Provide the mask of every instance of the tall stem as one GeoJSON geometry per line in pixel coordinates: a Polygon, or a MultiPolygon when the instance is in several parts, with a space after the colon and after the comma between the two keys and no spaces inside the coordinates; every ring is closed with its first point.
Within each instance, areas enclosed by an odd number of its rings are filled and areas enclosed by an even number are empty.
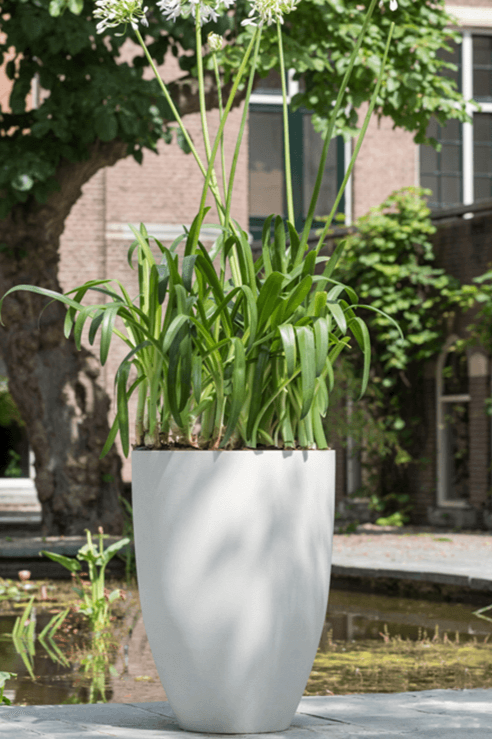
{"type": "Polygon", "coordinates": [[[318,253],[322,247],[325,238],[327,234],[346,185],[354,166],[359,151],[361,147],[373,112],[382,82],[383,76],[395,23],[392,22],[390,28],[378,80],[375,89],[371,98],[370,104],[362,127],[348,168],[334,204],[321,234],[315,251],[318,253]]]}
{"type": "MultiPolygon", "coordinates": [[[[212,150],[203,188],[199,211],[199,224],[201,224],[205,207],[206,196],[210,183],[213,165],[224,129],[227,118],[230,111],[239,85],[246,68],[247,63],[252,51],[258,32],[257,28],[249,44],[237,73],[227,101],[212,150]]],[[[197,228],[192,246],[191,253],[195,252],[198,241],[199,231],[197,228]]]]}
{"type": "MultiPolygon", "coordinates": [[[[206,110],[203,67],[202,48],[201,19],[201,14],[200,3],[196,3],[195,29],[196,45],[197,71],[199,92],[199,102],[202,132],[206,155],[207,164],[210,166],[211,149],[206,110]]],[[[211,189],[213,193],[218,190],[218,185],[215,170],[212,163],[211,180],[211,189]]],[[[223,214],[220,208],[218,208],[219,219],[223,222],[223,214]]]]}
{"type": "MultiPolygon", "coordinates": [[[[223,111],[222,90],[220,74],[217,59],[217,55],[214,51],[213,56],[213,62],[218,94],[219,114],[219,120],[221,120],[223,115],[223,111]]],[[[223,133],[220,139],[221,159],[221,170],[224,199],[226,196],[228,186],[226,178],[225,153],[224,144],[224,137],[223,133]]],[[[225,224],[227,228],[227,206],[226,209],[226,220],[225,224]]]]}
{"type": "Polygon", "coordinates": [[[230,174],[226,200],[225,227],[228,228],[231,207],[234,181],[235,175],[240,149],[248,115],[249,101],[251,94],[256,68],[261,36],[261,25],[256,40],[252,63],[243,110],[240,127],[236,143],[230,174]]]}
{"type": "Polygon", "coordinates": [[[298,264],[302,260],[302,256],[305,250],[310,231],[314,217],[315,210],[322,183],[329,146],[332,138],[337,118],[356,59],[365,34],[377,0],[372,0],[368,10],[355,46],[352,52],[347,69],[340,86],[335,106],[330,117],[327,132],[325,138],[319,165],[315,184],[302,234],[300,246],[298,250],[298,264]]]}
{"type": "MultiPolygon", "coordinates": [[[[183,122],[168,90],[159,73],[140,33],[138,29],[135,30],[136,37],[143,49],[146,57],[151,67],[175,118],[192,153],[204,177],[207,179],[207,170],[203,164],[190,136],[183,122]]],[[[221,200],[219,190],[214,190],[213,194],[216,201],[218,210],[224,212],[224,207],[221,200]]],[[[210,182],[210,176],[208,179],[207,190],[210,182]]]]}
{"type": "Polygon", "coordinates": [[[292,188],[289,129],[288,120],[288,108],[286,82],[286,74],[283,51],[281,23],[277,19],[277,25],[278,45],[281,79],[282,88],[283,110],[284,144],[285,176],[287,207],[288,220],[294,225],[294,214],[292,188]]]}

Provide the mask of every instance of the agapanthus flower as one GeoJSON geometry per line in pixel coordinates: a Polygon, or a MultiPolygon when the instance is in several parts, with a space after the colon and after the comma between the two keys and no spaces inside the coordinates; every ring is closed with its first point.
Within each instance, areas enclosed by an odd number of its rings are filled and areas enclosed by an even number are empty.
{"type": "Polygon", "coordinates": [[[242,26],[251,25],[261,25],[265,24],[270,25],[277,22],[283,23],[283,16],[295,10],[299,0],[251,0],[251,6],[252,6],[247,19],[242,21],[242,26]]]}
{"type": "Polygon", "coordinates": [[[197,6],[199,6],[200,12],[200,20],[202,25],[210,21],[216,22],[220,14],[224,12],[234,4],[235,0],[159,0],[157,4],[164,16],[166,20],[175,20],[180,17],[186,18],[192,15],[195,19],[197,6]]]}
{"type": "Polygon", "coordinates": [[[216,33],[210,32],[207,39],[211,51],[216,53],[222,50],[223,44],[223,37],[216,33]]]}
{"type": "MultiPolygon", "coordinates": [[[[390,0],[389,5],[390,10],[393,11],[397,10],[398,8],[398,4],[397,0],[390,0]]],[[[383,0],[380,0],[379,5],[382,9],[384,7],[383,0]]]]}
{"type": "Polygon", "coordinates": [[[142,9],[142,4],[143,0],[96,0],[95,5],[97,6],[93,13],[95,18],[99,18],[103,19],[96,26],[97,33],[103,33],[108,28],[130,23],[135,31],[138,27],[140,21],[144,26],[148,26],[148,22],[144,14],[149,11],[147,6],[142,9]]]}

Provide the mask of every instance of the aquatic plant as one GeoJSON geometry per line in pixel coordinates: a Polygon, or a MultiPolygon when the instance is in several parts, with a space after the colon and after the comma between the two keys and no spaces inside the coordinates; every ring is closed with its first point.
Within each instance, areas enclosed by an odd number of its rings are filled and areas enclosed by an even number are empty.
{"type": "Polygon", "coordinates": [[[126,537],[104,549],[104,533],[102,527],[99,527],[99,549],[94,545],[90,531],[86,529],[87,543],[81,547],[74,558],[43,550],[39,553],[60,564],[71,572],[77,583],[73,589],[82,601],[77,610],[88,619],[93,630],[97,633],[105,629],[109,624],[109,607],[119,597],[123,597],[123,592],[118,588],[109,593],[105,586],[105,573],[108,563],[116,554],[130,543],[130,539],[126,537]],[[88,564],[89,587],[85,587],[79,574],[82,569],[81,561],[88,564]]]}

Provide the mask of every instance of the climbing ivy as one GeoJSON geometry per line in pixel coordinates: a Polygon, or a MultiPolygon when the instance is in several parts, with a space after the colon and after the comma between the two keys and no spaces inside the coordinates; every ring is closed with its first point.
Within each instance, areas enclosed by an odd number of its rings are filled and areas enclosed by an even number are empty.
{"type": "MultiPolygon", "coordinates": [[[[346,433],[364,448],[363,460],[370,473],[368,494],[373,496],[376,489],[381,493],[372,501],[374,508],[390,513],[402,505],[401,495],[408,496],[408,462],[422,463],[424,417],[423,365],[441,350],[447,335],[447,324],[463,300],[463,290],[458,280],[436,266],[431,238],[435,231],[425,199],[431,191],[411,187],[395,192],[379,206],[357,221],[355,230],[346,239],[337,279],[354,287],[361,303],[384,312],[397,321],[403,332],[403,339],[390,320],[380,313],[367,311],[365,318],[370,330],[372,345],[372,365],[370,386],[363,403],[355,403],[346,423],[346,433]]],[[[355,352],[346,362],[344,369],[345,382],[341,392],[355,399],[355,377],[361,372],[355,352]]],[[[340,415],[335,424],[340,429],[340,415]]]]}

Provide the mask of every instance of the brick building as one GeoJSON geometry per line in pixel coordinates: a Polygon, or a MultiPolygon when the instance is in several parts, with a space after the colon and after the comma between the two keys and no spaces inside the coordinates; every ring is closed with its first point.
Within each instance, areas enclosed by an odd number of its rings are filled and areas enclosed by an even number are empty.
{"type": "MultiPolygon", "coordinates": [[[[392,127],[391,120],[372,120],[342,205],[348,223],[385,199],[394,189],[420,184],[433,190],[433,208],[439,209],[472,204],[492,197],[492,0],[449,0],[447,9],[454,15],[464,43],[456,46],[451,58],[459,67],[456,78],[465,98],[477,98],[483,109],[473,114],[473,124],[450,123],[443,129],[432,131],[442,142],[442,153],[415,145],[412,134],[392,127]]],[[[147,152],[142,167],[129,158],[99,173],[85,185],[82,197],[72,209],[63,235],[59,273],[62,286],[66,291],[91,278],[118,278],[128,283],[126,252],[133,238],[129,225],[145,222],[150,233],[169,245],[184,225],[190,225],[199,199],[201,181],[194,160],[174,143],[160,145],[160,157],[147,152]]],[[[447,473],[446,440],[442,411],[447,395],[437,382],[436,373],[446,358],[445,353],[426,369],[429,398],[428,439],[427,456],[433,458],[415,485],[416,517],[421,521],[449,522],[479,524],[489,488],[490,424],[482,403],[490,390],[489,359],[479,350],[469,355],[466,392],[458,393],[469,406],[469,479],[465,489],[457,491],[447,473]]],[[[238,166],[233,207],[234,216],[255,238],[267,214],[285,212],[281,184],[283,177],[282,164],[281,101],[278,78],[272,74],[255,91],[250,103],[249,122],[238,166]]],[[[492,259],[491,216],[478,215],[466,220],[460,216],[440,229],[436,243],[439,264],[466,281],[479,272],[492,259]]],[[[302,222],[321,144],[305,112],[292,113],[291,126],[295,149],[294,166],[296,217],[302,222]]],[[[327,214],[351,152],[351,145],[337,140],[331,148],[318,211],[327,214]]],[[[357,478],[356,462],[346,452],[340,447],[338,496],[354,492],[357,478]]],[[[101,379],[112,397],[114,372],[127,350],[115,344],[101,379]]],[[[230,161],[241,111],[233,111],[227,133],[226,158],[230,161]]],[[[202,157],[199,115],[187,116],[186,123],[202,157]]],[[[8,84],[0,75],[0,99],[4,105],[8,97],[8,84]]],[[[211,136],[218,128],[218,113],[209,113],[211,136]]],[[[202,231],[203,242],[213,243],[214,229],[202,231]]],[[[289,94],[296,94],[296,82],[289,78],[289,94]]],[[[212,209],[207,219],[213,224],[218,220],[212,209]]],[[[129,480],[130,468],[126,463],[123,474],[129,480]]],[[[464,324],[453,329],[458,336],[464,324]]],[[[172,77],[169,65],[164,72],[172,77]]]]}

